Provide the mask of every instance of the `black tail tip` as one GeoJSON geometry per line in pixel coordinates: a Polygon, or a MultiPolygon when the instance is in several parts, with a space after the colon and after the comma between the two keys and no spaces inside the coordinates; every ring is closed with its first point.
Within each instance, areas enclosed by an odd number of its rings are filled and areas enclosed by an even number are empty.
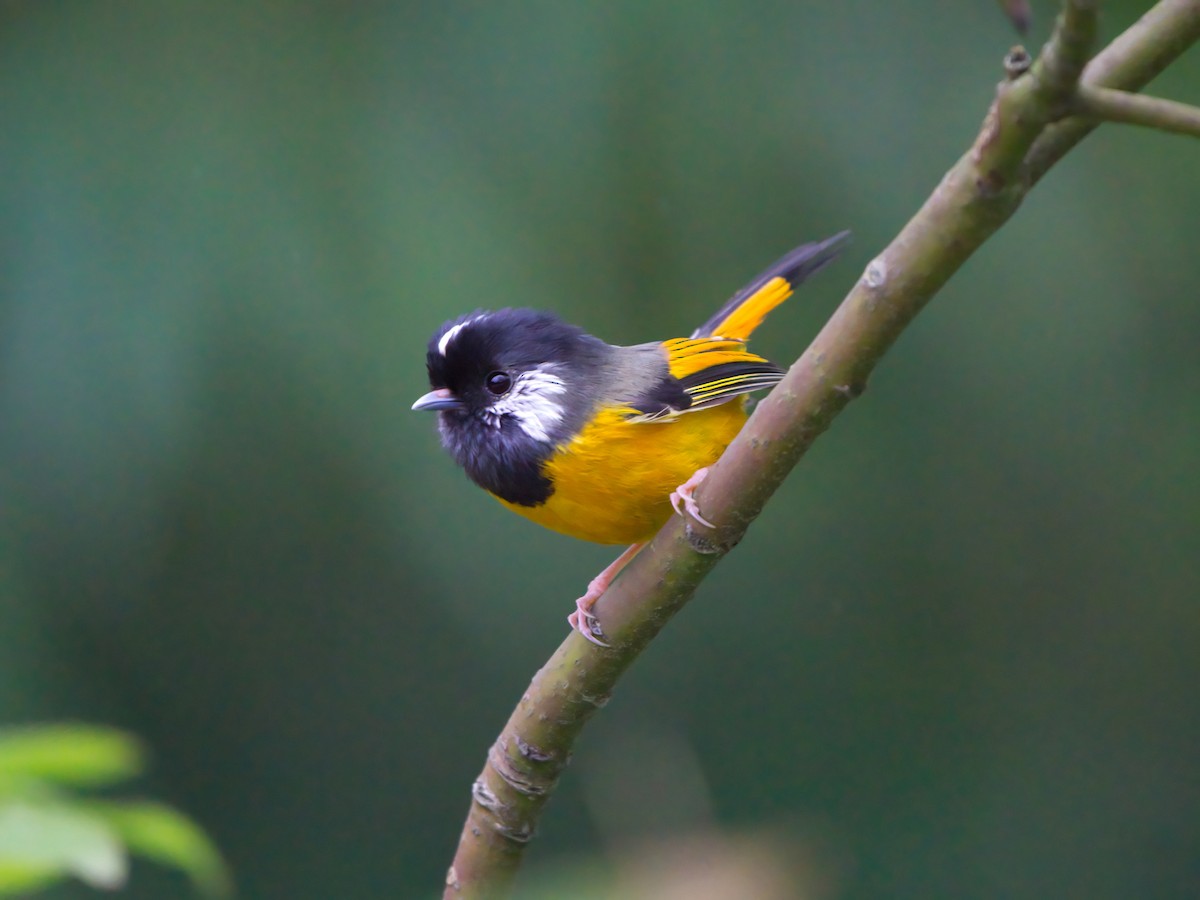
{"type": "Polygon", "coordinates": [[[852,241],[852,231],[844,230],[824,240],[803,245],[792,253],[795,258],[793,269],[785,276],[797,285],[836,259],[840,254],[852,241]]]}

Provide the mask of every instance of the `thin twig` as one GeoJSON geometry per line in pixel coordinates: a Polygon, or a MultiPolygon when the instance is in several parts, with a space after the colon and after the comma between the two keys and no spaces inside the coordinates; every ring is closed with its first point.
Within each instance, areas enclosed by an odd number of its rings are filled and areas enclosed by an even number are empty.
{"type": "Polygon", "coordinates": [[[1171,100],[1113,89],[1081,84],[1077,90],[1073,110],[1076,114],[1096,120],[1138,125],[1168,132],[1200,137],[1200,108],[1171,100]]]}

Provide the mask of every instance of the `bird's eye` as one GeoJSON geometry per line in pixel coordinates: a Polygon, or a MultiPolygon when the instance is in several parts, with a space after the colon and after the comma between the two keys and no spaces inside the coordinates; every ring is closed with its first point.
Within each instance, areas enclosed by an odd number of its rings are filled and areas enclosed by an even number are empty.
{"type": "Polygon", "coordinates": [[[501,396],[509,391],[512,385],[512,377],[505,372],[501,371],[496,371],[489,374],[486,378],[485,383],[488,391],[497,396],[501,396]]]}

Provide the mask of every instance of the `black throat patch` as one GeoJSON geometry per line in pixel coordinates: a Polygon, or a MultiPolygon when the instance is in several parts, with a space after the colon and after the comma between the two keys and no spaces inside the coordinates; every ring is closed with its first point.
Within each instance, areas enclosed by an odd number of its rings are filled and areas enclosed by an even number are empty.
{"type": "Polygon", "coordinates": [[[447,411],[439,414],[439,428],[444,446],[476,484],[500,498],[516,505],[533,507],[545,503],[553,493],[553,484],[543,473],[544,465],[554,451],[553,446],[532,439],[513,420],[501,419],[498,428],[466,411],[447,411]]]}

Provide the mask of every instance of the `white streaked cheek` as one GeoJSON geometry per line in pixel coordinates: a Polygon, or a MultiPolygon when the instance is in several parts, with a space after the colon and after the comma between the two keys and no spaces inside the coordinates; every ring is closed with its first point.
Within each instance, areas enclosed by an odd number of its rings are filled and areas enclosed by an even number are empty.
{"type": "Polygon", "coordinates": [[[564,419],[564,408],[557,398],[566,392],[566,385],[550,369],[536,369],[519,375],[509,394],[497,401],[490,409],[497,416],[510,415],[528,436],[536,440],[549,443],[554,430],[564,419]]]}

